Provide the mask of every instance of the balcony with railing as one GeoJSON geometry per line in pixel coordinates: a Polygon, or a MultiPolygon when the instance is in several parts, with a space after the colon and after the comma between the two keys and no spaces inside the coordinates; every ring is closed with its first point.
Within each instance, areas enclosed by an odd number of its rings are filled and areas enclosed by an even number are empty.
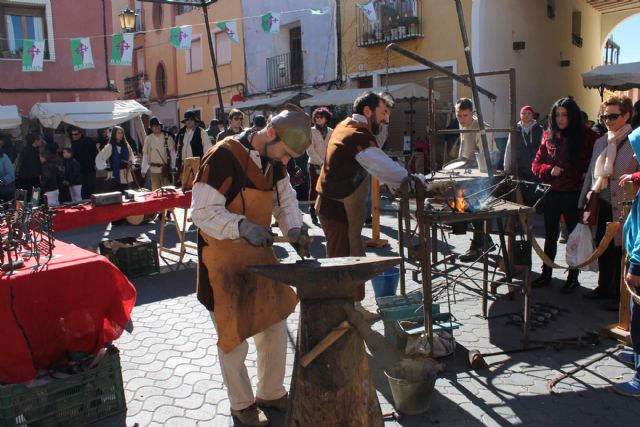
{"type": "Polygon", "coordinates": [[[268,90],[275,90],[288,88],[298,86],[303,84],[303,70],[302,51],[293,51],[271,57],[266,59],[268,90]]]}
{"type": "Polygon", "coordinates": [[[356,37],[357,45],[361,47],[384,44],[391,42],[413,39],[424,36],[422,32],[422,4],[421,0],[373,0],[376,18],[375,21],[370,20],[360,7],[356,6],[356,37]]]}
{"type": "Polygon", "coordinates": [[[147,78],[146,74],[142,73],[138,74],[124,79],[124,95],[126,99],[141,100],[145,100],[145,82],[147,78]]]}

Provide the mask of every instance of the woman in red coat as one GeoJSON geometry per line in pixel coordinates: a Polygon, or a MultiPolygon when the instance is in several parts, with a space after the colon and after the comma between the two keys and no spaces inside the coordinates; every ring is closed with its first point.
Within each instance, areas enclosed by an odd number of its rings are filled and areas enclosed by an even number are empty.
{"type": "MultiPolygon", "coordinates": [[[[553,261],[556,255],[560,216],[564,215],[569,234],[573,230],[578,222],[578,199],[591,156],[594,142],[598,135],[586,128],[581,115],[581,110],[573,98],[567,97],[555,102],[550,113],[549,129],[544,134],[543,139],[532,165],[532,172],[543,182],[552,186],[546,197],[544,212],[545,238],[544,252],[553,261]]],[[[565,293],[570,293],[579,286],[578,278],[579,270],[571,269],[561,291],[565,293]]],[[[533,282],[533,287],[547,287],[552,281],[552,269],[544,264],[541,276],[533,282]]]]}

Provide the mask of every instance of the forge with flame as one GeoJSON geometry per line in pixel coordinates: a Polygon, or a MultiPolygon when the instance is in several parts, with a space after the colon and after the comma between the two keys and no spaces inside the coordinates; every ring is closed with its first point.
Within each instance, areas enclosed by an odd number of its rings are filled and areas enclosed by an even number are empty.
{"type": "Polygon", "coordinates": [[[464,196],[465,192],[464,188],[457,189],[457,190],[453,208],[456,212],[460,213],[464,213],[467,208],[468,208],[468,204],[464,196]]]}

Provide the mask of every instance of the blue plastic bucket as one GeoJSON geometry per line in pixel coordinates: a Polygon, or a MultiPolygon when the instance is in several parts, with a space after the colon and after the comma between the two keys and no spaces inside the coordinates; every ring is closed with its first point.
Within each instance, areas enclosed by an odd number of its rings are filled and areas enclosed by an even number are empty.
{"type": "Polygon", "coordinates": [[[371,280],[376,298],[395,295],[398,287],[400,276],[400,271],[396,266],[386,271],[375,277],[371,280]]]}

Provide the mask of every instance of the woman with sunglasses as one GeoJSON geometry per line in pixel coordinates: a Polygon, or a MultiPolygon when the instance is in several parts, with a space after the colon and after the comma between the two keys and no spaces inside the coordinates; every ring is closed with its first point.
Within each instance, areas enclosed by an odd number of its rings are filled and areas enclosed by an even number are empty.
{"type": "MultiPolygon", "coordinates": [[[[599,199],[597,226],[595,238],[598,245],[603,238],[606,230],[606,224],[620,217],[624,195],[623,187],[626,180],[630,179],[632,174],[640,169],[638,162],[633,156],[633,149],[629,143],[628,136],[632,130],[629,122],[631,118],[632,106],[631,100],[625,96],[612,96],[602,104],[600,120],[604,122],[607,128],[608,132],[597,140],[594,147],[588,172],[583,185],[578,206],[583,206],[588,191],[592,190],[599,199]]],[[[599,274],[597,287],[584,295],[585,299],[608,299],[612,300],[604,306],[613,310],[618,308],[622,236],[620,231],[618,231],[604,253],[598,258],[599,274]]]]}
{"type": "MultiPolygon", "coordinates": [[[[544,133],[542,142],[532,165],[532,172],[544,183],[552,186],[546,197],[544,212],[545,238],[544,252],[551,260],[555,259],[559,234],[560,217],[564,216],[569,235],[578,223],[578,200],[591,155],[596,134],[585,126],[579,106],[570,96],[554,102],[549,117],[549,129],[544,133]]],[[[569,293],[579,287],[578,276],[580,271],[572,268],[562,289],[562,293],[569,293]]],[[[537,288],[548,286],[552,280],[552,268],[544,264],[541,276],[532,283],[537,288]]]]}

